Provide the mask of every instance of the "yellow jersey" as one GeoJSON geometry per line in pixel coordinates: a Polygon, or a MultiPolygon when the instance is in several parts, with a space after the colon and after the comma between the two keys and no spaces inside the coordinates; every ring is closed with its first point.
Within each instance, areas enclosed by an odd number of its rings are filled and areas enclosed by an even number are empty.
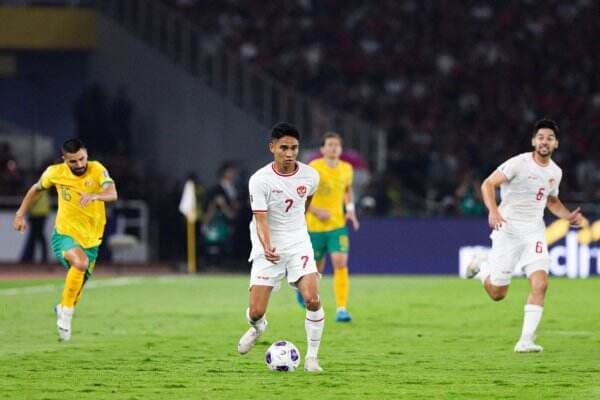
{"type": "Polygon", "coordinates": [[[55,225],[57,233],[71,237],[84,248],[94,247],[100,245],[104,231],[106,220],[104,201],[94,201],[83,207],[79,204],[80,198],[80,193],[102,193],[104,184],[113,182],[104,166],[98,161],[89,161],[86,172],[81,176],[74,175],[69,167],[64,163],[49,166],[42,175],[40,182],[43,189],[48,189],[54,185],[58,196],[58,208],[55,225]]]}
{"type": "Polygon", "coordinates": [[[311,206],[326,209],[330,212],[330,218],[326,221],[322,221],[309,211],[306,215],[308,230],[312,232],[321,232],[333,230],[344,227],[346,223],[343,206],[344,206],[344,195],[347,189],[352,186],[353,174],[353,169],[350,163],[340,160],[336,167],[330,167],[322,157],[312,161],[309,165],[317,170],[320,176],[320,181],[317,190],[313,196],[311,206]]]}

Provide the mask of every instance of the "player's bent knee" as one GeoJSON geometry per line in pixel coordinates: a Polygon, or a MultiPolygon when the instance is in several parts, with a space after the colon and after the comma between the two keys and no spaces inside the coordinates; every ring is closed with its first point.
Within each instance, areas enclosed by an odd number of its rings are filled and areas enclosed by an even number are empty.
{"type": "Polygon", "coordinates": [[[502,300],[507,296],[508,288],[507,286],[502,286],[498,287],[494,286],[488,286],[490,287],[486,287],[488,293],[490,297],[493,301],[500,301],[502,300]]]}
{"type": "Polygon", "coordinates": [[[307,299],[305,297],[305,304],[307,309],[311,311],[317,311],[321,306],[319,296],[314,296],[307,299]]]}
{"type": "Polygon", "coordinates": [[[506,293],[498,292],[491,292],[493,293],[489,293],[490,297],[493,301],[499,301],[503,300],[506,296],[506,293]]]}
{"type": "Polygon", "coordinates": [[[89,263],[87,257],[85,258],[78,258],[71,262],[71,266],[81,271],[86,271],[88,267],[89,263]]]}

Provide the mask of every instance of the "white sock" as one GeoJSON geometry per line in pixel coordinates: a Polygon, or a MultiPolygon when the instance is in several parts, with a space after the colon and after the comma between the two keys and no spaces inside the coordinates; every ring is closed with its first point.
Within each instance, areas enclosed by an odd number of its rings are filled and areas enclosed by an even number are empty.
{"type": "Polygon", "coordinates": [[[543,313],[543,306],[531,304],[526,304],[524,307],[524,316],[522,332],[520,340],[525,341],[533,341],[535,338],[535,334],[543,313]]]}
{"type": "Polygon", "coordinates": [[[74,308],[61,306],[61,308],[60,315],[62,319],[70,320],[72,317],[74,313],[74,308]]]}
{"type": "Polygon", "coordinates": [[[307,310],[306,313],[305,328],[307,336],[307,342],[308,346],[307,349],[306,358],[311,357],[317,358],[319,348],[323,332],[324,326],[324,312],[322,307],[315,311],[311,311],[307,310]]]}
{"type": "Polygon", "coordinates": [[[246,313],[246,317],[248,322],[250,326],[254,327],[261,333],[265,331],[267,326],[265,316],[261,317],[260,319],[255,321],[250,318],[249,312],[249,308],[247,308],[246,313]]]}

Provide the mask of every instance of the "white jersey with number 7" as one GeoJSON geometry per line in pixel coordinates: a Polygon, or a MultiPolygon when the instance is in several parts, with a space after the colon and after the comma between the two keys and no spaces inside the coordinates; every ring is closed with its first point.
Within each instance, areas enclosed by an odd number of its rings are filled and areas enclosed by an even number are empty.
{"type": "MultiPolygon", "coordinates": [[[[267,213],[272,245],[280,255],[287,251],[291,251],[301,244],[310,244],[310,238],[308,234],[305,215],[305,207],[307,198],[313,195],[319,185],[319,174],[314,168],[300,162],[296,162],[298,167],[295,172],[285,175],[276,171],[274,163],[270,163],[260,169],[252,175],[249,181],[249,191],[252,213],[267,213]]],[[[253,217],[250,226],[252,249],[249,260],[251,261],[257,256],[265,253],[260,241],[257,234],[255,218],[253,217]]]]}

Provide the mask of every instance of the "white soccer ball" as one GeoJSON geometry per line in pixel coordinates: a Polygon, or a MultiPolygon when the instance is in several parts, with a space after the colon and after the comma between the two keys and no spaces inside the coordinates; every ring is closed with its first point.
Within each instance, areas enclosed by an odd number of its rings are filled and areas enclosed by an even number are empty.
{"type": "Polygon", "coordinates": [[[269,347],[265,355],[266,366],[273,371],[292,372],[299,366],[301,359],[300,353],[297,347],[289,341],[282,340],[274,343],[269,347]]]}

